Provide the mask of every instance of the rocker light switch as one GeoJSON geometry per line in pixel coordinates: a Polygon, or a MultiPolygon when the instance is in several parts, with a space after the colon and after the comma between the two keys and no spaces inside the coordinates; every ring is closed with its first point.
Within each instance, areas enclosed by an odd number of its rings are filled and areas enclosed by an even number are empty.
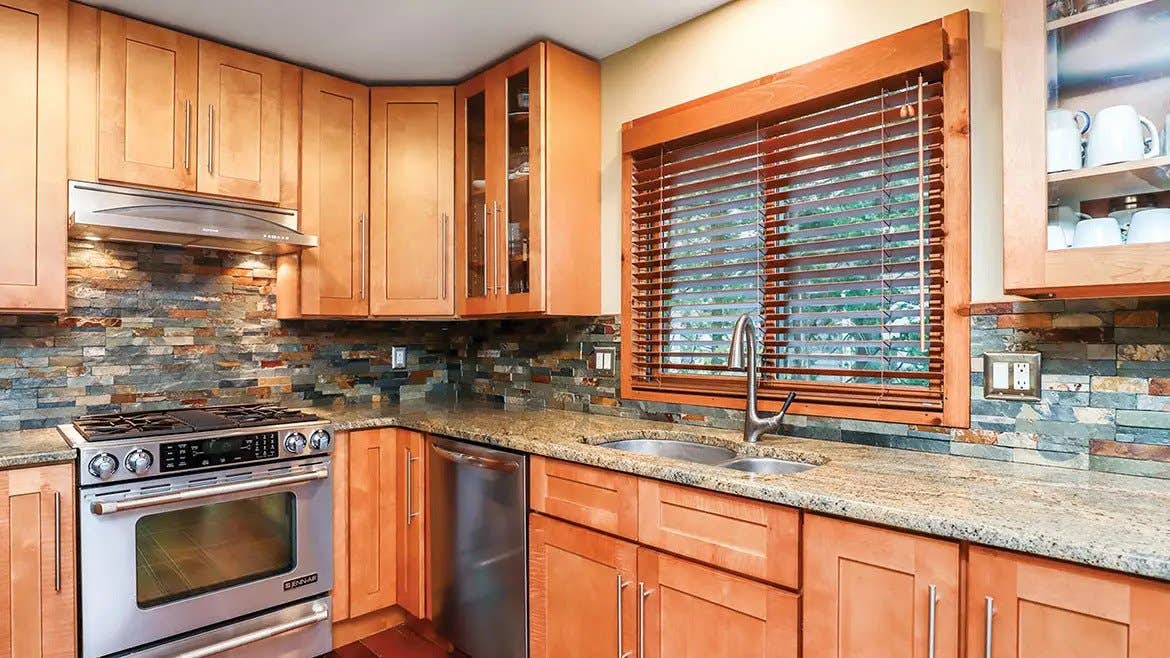
{"type": "Polygon", "coordinates": [[[615,348],[609,347],[597,347],[594,351],[594,369],[603,372],[613,373],[615,365],[615,358],[616,352],[615,348]]]}
{"type": "Polygon", "coordinates": [[[984,399],[993,399],[1027,401],[1039,401],[1041,392],[1040,381],[1040,352],[990,352],[984,354],[984,399]]]}

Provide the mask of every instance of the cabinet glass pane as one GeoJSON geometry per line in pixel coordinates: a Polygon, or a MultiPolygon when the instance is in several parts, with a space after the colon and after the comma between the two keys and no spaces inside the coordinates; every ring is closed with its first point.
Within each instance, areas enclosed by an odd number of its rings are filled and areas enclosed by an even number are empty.
{"type": "Polygon", "coordinates": [[[530,178],[529,101],[529,73],[525,70],[507,79],[507,158],[508,168],[507,177],[506,278],[508,294],[529,293],[530,277],[529,248],[530,224],[529,182],[530,178]]]}
{"type": "Polygon", "coordinates": [[[1163,47],[1170,32],[1170,0],[1048,0],[1046,4],[1047,80],[1048,249],[1087,248],[1170,241],[1170,178],[1163,173],[1167,164],[1166,126],[1170,120],[1170,48],[1163,47]]]}
{"type": "Polygon", "coordinates": [[[486,195],[486,160],[485,151],[486,113],[485,92],[481,92],[467,99],[466,153],[468,189],[463,192],[467,195],[467,293],[469,297],[487,297],[487,267],[488,241],[486,195]]]}

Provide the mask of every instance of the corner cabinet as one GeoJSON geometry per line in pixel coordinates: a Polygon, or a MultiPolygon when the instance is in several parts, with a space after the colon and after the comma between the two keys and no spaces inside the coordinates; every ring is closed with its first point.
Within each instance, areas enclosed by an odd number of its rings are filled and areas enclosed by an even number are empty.
{"type": "Polygon", "coordinates": [[[1042,297],[1085,297],[1157,295],[1170,293],[1170,212],[1170,192],[1170,157],[1165,132],[1170,94],[1170,57],[1164,51],[1133,45],[1161,41],[1170,25],[1170,0],[1125,0],[1113,3],[1030,0],[1003,2],[1004,286],[1006,292],[1042,297]]]}
{"type": "Polygon", "coordinates": [[[470,317],[500,315],[597,315],[600,311],[600,65],[552,43],[539,42],[457,87],[455,106],[456,252],[459,260],[458,275],[459,315],[470,317]]]}
{"type": "Polygon", "coordinates": [[[6,99],[0,109],[0,198],[4,199],[4,240],[0,252],[0,312],[45,312],[66,310],[66,192],[67,4],[60,0],[0,0],[0,74],[6,99]]]}
{"type": "Polygon", "coordinates": [[[52,658],[74,658],[77,654],[75,555],[75,481],[72,463],[16,469],[0,472],[0,639],[0,656],[52,658]]]}

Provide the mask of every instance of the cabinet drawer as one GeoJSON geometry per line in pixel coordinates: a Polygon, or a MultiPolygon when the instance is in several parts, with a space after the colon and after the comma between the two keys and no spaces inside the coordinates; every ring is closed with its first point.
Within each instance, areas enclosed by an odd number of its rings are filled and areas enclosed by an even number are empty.
{"type": "Polygon", "coordinates": [[[799,587],[800,512],[794,509],[722,494],[648,480],[639,480],[638,540],[642,543],[705,563],[795,589],[799,587]]]}
{"type": "Polygon", "coordinates": [[[540,457],[532,457],[530,463],[531,505],[533,510],[608,533],[631,539],[637,537],[637,514],[638,478],[626,474],[540,457]]]}

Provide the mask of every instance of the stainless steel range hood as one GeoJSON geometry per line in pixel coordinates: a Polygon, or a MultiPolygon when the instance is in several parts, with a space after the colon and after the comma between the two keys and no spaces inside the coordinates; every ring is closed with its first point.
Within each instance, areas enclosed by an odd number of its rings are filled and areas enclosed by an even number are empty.
{"type": "Polygon", "coordinates": [[[318,237],[297,232],[297,211],[260,205],[199,197],[191,195],[77,181],[69,181],[69,235],[83,239],[158,244],[264,254],[287,254],[318,245],[318,237]]]}

